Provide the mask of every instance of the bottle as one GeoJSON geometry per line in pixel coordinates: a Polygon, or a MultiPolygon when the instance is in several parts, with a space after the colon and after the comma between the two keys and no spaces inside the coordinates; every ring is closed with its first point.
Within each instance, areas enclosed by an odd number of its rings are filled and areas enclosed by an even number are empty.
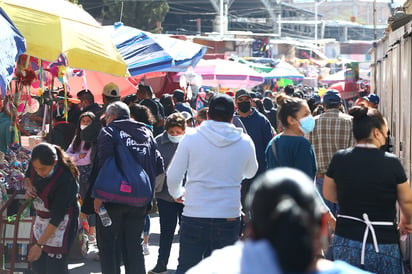
{"type": "Polygon", "coordinates": [[[106,227],[111,226],[112,222],[112,221],[107,211],[104,207],[101,207],[99,211],[99,215],[103,226],[106,227]]]}

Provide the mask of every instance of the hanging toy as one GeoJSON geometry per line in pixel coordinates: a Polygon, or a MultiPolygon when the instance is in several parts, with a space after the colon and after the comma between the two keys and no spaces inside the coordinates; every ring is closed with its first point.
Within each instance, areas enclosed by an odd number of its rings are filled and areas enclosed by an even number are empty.
{"type": "Polygon", "coordinates": [[[16,76],[19,83],[25,86],[27,85],[31,85],[37,78],[35,73],[31,70],[18,70],[16,76]]]}

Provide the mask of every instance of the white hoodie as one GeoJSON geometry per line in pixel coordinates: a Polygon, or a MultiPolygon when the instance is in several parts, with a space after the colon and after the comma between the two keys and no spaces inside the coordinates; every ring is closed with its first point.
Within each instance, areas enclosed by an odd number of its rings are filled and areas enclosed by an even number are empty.
{"type": "Polygon", "coordinates": [[[186,133],[179,144],[167,172],[167,182],[170,195],[175,198],[179,198],[185,193],[184,209],[183,215],[188,217],[211,218],[234,218],[239,217],[241,208],[240,199],[240,189],[242,178],[252,178],[256,173],[258,166],[253,142],[249,136],[245,134],[238,128],[229,123],[208,120],[202,123],[196,130],[186,133]],[[182,181],[187,170],[187,181],[184,189],[182,181]]]}

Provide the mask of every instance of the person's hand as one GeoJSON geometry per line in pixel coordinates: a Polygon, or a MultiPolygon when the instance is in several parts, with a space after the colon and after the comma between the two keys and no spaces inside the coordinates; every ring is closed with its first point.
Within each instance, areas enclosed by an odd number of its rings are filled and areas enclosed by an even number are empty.
{"type": "Polygon", "coordinates": [[[173,200],[177,203],[183,203],[184,201],[184,196],[179,197],[181,198],[179,198],[173,200]]]}
{"type": "Polygon", "coordinates": [[[24,198],[27,200],[31,199],[35,199],[37,197],[37,193],[34,187],[30,186],[26,186],[26,190],[24,198]]]}
{"type": "Polygon", "coordinates": [[[404,223],[401,219],[401,222],[399,224],[399,231],[401,236],[406,234],[410,234],[412,231],[412,224],[408,224],[404,223]]]}
{"type": "Polygon", "coordinates": [[[332,213],[332,212],[329,211],[328,214],[328,223],[329,229],[333,232],[335,231],[336,225],[336,219],[332,213]]]}
{"type": "Polygon", "coordinates": [[[176,198],[173,200],[177,203],[183,203],[185,199],[185,190],[183,187],[183,193],[181,197],[177,198],[176,198]]]}
{"type": "Polygon", "coordinates": [[[29,262],[33,262],[39,259],[41,255],[42,249],[36,244],[34,244],[30,249],[28,255],[28,260],[29,262]]]}
{"type": "Polygon", "coordinates": [[[101,208],[103,203],[102,200],[95,198],[94,201],[94,209],[97,214],[99,214],[100,208],[101,208]]]}
{"type": "Polygon", "coordinates": [[[81,154],[79,154],[79,158],[81,159],[85,158],[87,154],[85,153],[81,154]]]}

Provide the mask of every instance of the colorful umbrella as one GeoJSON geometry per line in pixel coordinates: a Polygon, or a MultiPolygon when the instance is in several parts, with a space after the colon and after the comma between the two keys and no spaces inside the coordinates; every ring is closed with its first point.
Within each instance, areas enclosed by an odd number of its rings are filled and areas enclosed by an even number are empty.
{"type": "Polygon", "coordinates": [[[262,74],[265,78],[266,79],[276,79],[282,78],[295,79],[303,79],[304,75],[302,74],[295,68],[291,65],[284,61],[280,61],[273,70],[268,73],[262,73],[262,74]]]}
{"type": "Polygon", "coordinates": [[[18,56],[25,52],[26,48],[24,37],[21,34],[13,24],[10,19],[1,7],[0,10],[0,34],[1,32],[0,41],[0,90],[3,97],[5,96],[6,90],[6,86],[11,80],[15,67],[18,56]]]}
{"type": "MultiPolygon", "coordinates": [[[[345,81],[345,70],[342,70],[334,74],[332,74],[326,77],[321,80],[322,83],[337,83],[341,81],[345,81]]],[[[359,78],[363,79],[364,80],[369,80],[370,78],[370,72],[369,70],[359,69],[359,78]]]]}
{"type": "MultiPolygon", "coordinates": [[[[214,59],[206,60],[202,59],[193,70],[193,72],[202,76],[202,85],[206,86],[228,88],[251,88],[264,82],[263,76],[259,73],[251,68],[247,65],[232,61],[220,59],[214,59]]],[[[173,81],[178,82],[180,81],[180,76],[186,74],[181,72],[174,76],[173,81]]]]}
{"type": "Polygon", "coordinates": [[[327,89],[334,89],[339,91],[341,95],[342,99],[350,99],[360,95],[358,91],[348,90],[350,91],[345,91],[345,82],[342,81],[334,84],[328,87],[330,88],[327,89]]]}
{"type": "Polygon", "coordinates": [[[116,83],[119,87],[121,97],[131,94],[136,93],[139,83],[144,79],[145,84],[151,86],[155,92],[161,90],[165,80],[166,81],[165,72],[154,72],[128,78],[112,76],[112,75],[91,71],[86,71],[85,74],[86,82],[83,77],[70,77],[68,82],[71,92],[71,94],[75,96],[77,92],[85,88],[85,84],[87,84],[87,88],[94,94],[95,101],[98,103],[102,103],[102,91],[104,86],[108,83],[112,82],[116,83]]]}
{"type": "Polygon", "coordinates": [[[273,70],[273,67],[270,67],[260,63],[257,63],[251,62],[241,58],[237,58],[239,59],[234,60],[240,63],[245,64],[252,68],[253,69],[261,73],[268,73],[273,70]]]}
{"type": "Polygon", "coordinates": [[[113,44],[110,38],[100,25],[89,13],[77,6],[67,1],[57,0],[0,0],[0,7],[3,8],[26,39],[27,47],[26,54],[48,61],[53,61],[57,59],[60,54],[64,54],[68,62],[68,66],[78,68],[103,72],[119,76],[127,76],[127,65],[113,44]]]}
{"type": "Polygon", "coordinates": [[[131,27],[125,26],[121,23],[117,23],[113,26],[103,27],[111,36],[116,46],[128,65],[128,68],[131,75],[136,75],[156,71],[177,72],[186,71],[189,66],[195,66],[206,52],[207,48],[201,45],[165,36],[161,36],[142,31],[131,27]]]}

